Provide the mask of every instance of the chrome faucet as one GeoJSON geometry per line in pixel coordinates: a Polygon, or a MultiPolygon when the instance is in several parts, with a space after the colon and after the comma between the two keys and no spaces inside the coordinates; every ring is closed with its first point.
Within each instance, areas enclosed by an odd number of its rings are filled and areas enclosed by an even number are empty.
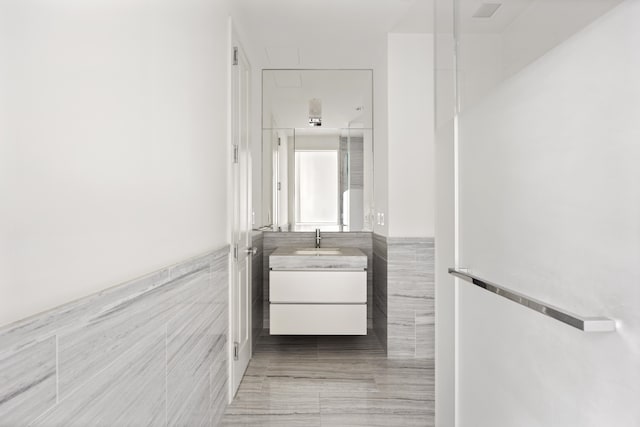
{"type": "Polygon", "coordinates": [[[320,230],[318,227],[315,231],[315,246],[316,248],[320,248],[321,241],[322,237],[320,235],[320,230]]]}

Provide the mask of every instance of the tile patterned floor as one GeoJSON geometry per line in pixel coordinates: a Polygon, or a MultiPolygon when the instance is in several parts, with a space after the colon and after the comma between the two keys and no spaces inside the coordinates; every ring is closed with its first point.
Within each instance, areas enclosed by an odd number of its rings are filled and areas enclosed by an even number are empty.
{"type": "Polygon", "coordinates": [[[371,330],[367,337],[339,337],[261,336],[252,359],[233,403],[228,407],[222,422],[222,426],[276,426],[280,427],[299,426],[309,427],[324,426],[410,427],[415,426],[434,426],[434,366],[432,360],[388,360],[371,330]]]}

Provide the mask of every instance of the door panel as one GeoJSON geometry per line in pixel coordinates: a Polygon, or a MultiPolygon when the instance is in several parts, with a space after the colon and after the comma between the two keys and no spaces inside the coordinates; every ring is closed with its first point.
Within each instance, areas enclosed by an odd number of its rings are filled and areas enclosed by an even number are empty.
{"type": "Polygon", "coordinates": [[[252,260],[251,237],[251,165],[249,123],[249,89],[250,67],[242,50],[238,44],[235,48],[234,59],[238,63],[233,66],[232,75],[232,139],[234,146],[233,181],[233,220],[232,243],[233,247],[232,288],[232,316],[231,335],[232,359],[231,394],[235,396],[251,356],[251,272],[252,260]]]}

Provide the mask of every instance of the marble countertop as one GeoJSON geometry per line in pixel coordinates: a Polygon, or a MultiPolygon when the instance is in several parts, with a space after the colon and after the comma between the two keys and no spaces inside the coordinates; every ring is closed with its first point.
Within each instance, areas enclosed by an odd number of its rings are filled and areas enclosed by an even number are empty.
{"type": "Polygon", "coordinates": [[[275,250],[269,257],[269,265],[272,270],[294,270],[317,269],[335,269],[366,270],[367,264],[367,257],[359,248],[320,248],[316,250],[315,248],[300,248],[282,247],[275,250]]]}

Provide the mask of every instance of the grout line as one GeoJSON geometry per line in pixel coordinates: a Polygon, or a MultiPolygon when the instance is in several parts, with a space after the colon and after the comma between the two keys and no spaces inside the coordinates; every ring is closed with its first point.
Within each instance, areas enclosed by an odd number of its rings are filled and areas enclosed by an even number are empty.
{"type": "Polygon", "coordinates": [[[56,405],[59,404],[60,399],[59,384],[59,337],[56,333],[55,338],[56,336],[56,405]]]}
{"type": "MultiPolygon", "coordinates": [[[[144,346],[143,342],[138,341],[118,355],[95,372],[89,378],[72,388],[66,393],[64,398],[60,398],[59,387],[59,334],[55,335],[56,341],[56,402],[50,407],[43,412],[28,424],[30,426],[37,422],[52,411],[61,402],[66,401],[77,393],[85,386],[97,378],[109,369],[119,363],[139,348],[144,346]]],[[[168,381],[167,376],[168,364],[167,366],[168,354],[167,346],[168,338],[168,321],[165,325],[165,421],[168,425],[168,381]]],[[[182,278],[191,274],[200,272],[208,267],[203,267],[179,277],[182,278]]],[[[172,317],[169,320],[173,319],[179,315],[177,314],[172,317]]],[[[37,343],[45,340],[40,340],[37,343]]]]}
{"type": "MultiPolygon", "coordinates": [[[[132,353],[139,348],[143,346],[142,342],[137,342],[114,359],[112,360],[79,385],[67,392],[64,398],[59,398],[59,394],[57,397],[57,403],[54,404],[35,419],[29,424],[31,426],[46,415],[60,403],[68,400],[81,390],[85,386],[121,361],[126,356],[132,353]]],[[[58,341],[58,337],[56,334],[56,345],[58,341]]],[[[56,361],[58,358],[57,351],[56,353],[56,361]]]]}

